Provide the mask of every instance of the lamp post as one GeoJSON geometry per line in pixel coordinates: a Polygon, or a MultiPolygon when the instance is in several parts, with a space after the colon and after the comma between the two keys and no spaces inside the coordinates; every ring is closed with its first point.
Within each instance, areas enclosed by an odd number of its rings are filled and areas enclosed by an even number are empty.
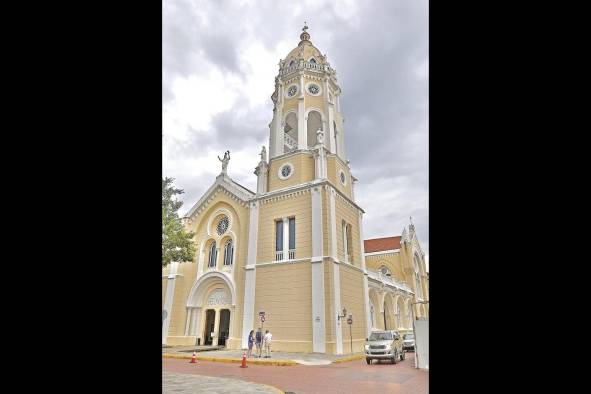
{"type": "Polygon", "coordinates": [[[426,304],[430,302],[428,301],[418,301],[420,302],[411,303],[411,310],[413,326],[413,334],[415,338],[415,345],[414,343],[415,351],[415,368],[418,368],[418,355],[417,340],[414,320],[414,305],[419,304],[426,304]]]}

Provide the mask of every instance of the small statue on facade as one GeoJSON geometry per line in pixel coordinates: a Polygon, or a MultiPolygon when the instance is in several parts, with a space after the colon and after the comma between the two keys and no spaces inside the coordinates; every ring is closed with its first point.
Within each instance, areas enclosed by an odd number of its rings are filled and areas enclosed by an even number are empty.
{"type": "Polygon", "coordinates": [[[227,174],[227,169],[228,163],[230,159],[230,154],[229,150],[224,153],[224,157],[222,160],[218,155],[218,159],[222,162],[222,173],[227,174]]]}
{"type": "Polygon", "coordinates": [[[266,148],[264,145],[262,148],[261,154],[260,152],[261,160],[262,162],[266,162],[267,160],[267,155],[266,148]]]}
{"type": "Polygon", "coordinates": [[[324,145],[324,132],[320,129],[318,129],[316,133],[317,135],[317,143],[322,145],[323,143],[324,145]]]}

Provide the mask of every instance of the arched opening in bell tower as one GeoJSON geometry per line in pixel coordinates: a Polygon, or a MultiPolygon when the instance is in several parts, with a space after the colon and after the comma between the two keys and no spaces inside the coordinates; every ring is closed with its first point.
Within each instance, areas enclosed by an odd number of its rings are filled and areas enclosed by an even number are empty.
{"type": "Polygon", "coordinates": [[[286,117],[284,124],[284,136],[283,153],[287,153],[296,149],[298,145],[298,124],[297,115],[293,112],[289,112],[286,117]]]}
{"type": "Polygon", "coordinates": [[[317,143],[317,131],[322,128],[322,118],[320,113],[316,111],[310,111],[307,117],[307,140],[308,148],[313,148],[317,143]]]}

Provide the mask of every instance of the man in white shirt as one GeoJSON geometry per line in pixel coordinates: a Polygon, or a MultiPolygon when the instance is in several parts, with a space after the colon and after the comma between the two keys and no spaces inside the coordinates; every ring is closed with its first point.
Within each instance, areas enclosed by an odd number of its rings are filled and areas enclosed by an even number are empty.
{"type": "Polygon", "coordinates": [[[266,330],[266,333],[264,337],[264,346],[266,353],[265,359],[266,358],[270,358],[271,346],[272,338],[272,334],[268,331],[270,330],[266,330]]]}

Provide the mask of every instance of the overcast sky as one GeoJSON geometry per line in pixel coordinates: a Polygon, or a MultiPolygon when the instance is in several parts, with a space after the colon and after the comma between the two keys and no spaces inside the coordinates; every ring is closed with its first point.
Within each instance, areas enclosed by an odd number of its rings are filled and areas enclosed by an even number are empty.
{"type": "Polygon", "coordinates": [[[297,46],[304,21],[308,24],[312,43],[324,54],[337,73],[338,82],[342,90],[341,98],[346,148],[352,171],[359,181],[356,185],[356,201],[364,210],[365,239],[400,235],[412,215],[422,248],[429,255],[428,193],[428,0],[338,1],[277,1],[163,0],[163,176],[175,177],[175,186],[185,190],[181,214],[185,213],[214,182],[222,167],[217,157],[227,150],[232,151],[228,171],[232,179],[252,190],[256,190],[256,177],[253,173],[262,144],[267,146],[273,106],[271,99],[279,61],[297,46]]]}

